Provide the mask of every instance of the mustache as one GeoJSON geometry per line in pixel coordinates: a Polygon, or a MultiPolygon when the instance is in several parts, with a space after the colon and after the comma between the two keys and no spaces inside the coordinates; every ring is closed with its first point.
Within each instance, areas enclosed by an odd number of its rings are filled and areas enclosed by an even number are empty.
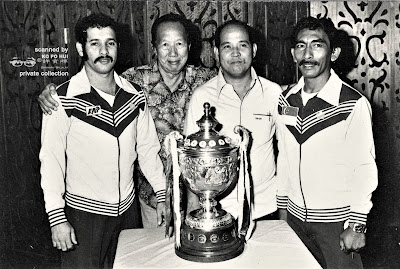
{"type": "Polygon", "coordinates": [[[320,65],[319,64],[319,63],[315,61],[306,60],[302,60],[299,62],[299,66],[306,64],[320,65]]]}
{"type": "Polygon", "coordinates": [[[95,59],[94,63],[95,63],[103,59],[107,59],[111,60],[112,63],[114,60],[111,56],[107,55],[104,56],[101,56],[95,59]]]}

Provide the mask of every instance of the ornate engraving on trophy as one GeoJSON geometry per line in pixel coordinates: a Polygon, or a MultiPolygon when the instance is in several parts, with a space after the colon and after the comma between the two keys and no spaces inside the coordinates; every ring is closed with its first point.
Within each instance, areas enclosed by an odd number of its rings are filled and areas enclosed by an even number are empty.
{"type": "Polygon", "coordinates": [[[225,242],[229,240],[229,235],[227,233],[223,233],[222,238],[223,241],[225,242]]]}
{"type": "Polygon", "coordinates": [[[212,234],[210,237],[210,241],[213,243],[217,243],[219,240],[219,236],[216,234],[212,234]]]}
{"type": "Polygon", "coordinates": [[[187,236],[188,236],[188,240],[190,241],[194,241],[195,239],[195,235],[191,233],[188,233],[187,236]]]}
{"type": "Polygon", "coordinates": [[[202,244],[204,244],[206,242],[207,238],[204,234],[200,234],[198,237],[198,242],[202,244]]]}

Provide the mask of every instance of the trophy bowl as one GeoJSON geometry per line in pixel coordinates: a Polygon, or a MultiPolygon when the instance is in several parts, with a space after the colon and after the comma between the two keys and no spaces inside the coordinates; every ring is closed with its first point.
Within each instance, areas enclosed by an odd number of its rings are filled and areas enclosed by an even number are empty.
{"type": "Polygon", "coordinates": [[[218,123],[210,114],[210,104],[204,103],[204,116],[197,123],[200,128],[200,131],[185,138],[177,147],[179,166],[184,184],[199,197],[201,208],[190,212],[185,219],[181,231],[181,246],[176,249],[176,254],[180,257],[188,260],[202,262],[216,262],[230,259],[242,254],[244,247],[244,240],[239,237],[235,221],[229,213],[222,209],[217,208],[217,202],[215,198],[237,183],[239,171],[239,145],[235,145],[230,139],[219,134],[214,128],[218,123]]]}

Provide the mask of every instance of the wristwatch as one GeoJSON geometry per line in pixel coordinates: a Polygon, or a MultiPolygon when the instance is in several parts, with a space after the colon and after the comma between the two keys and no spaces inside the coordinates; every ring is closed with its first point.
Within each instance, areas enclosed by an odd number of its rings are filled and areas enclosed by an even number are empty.
{"type": "Polygon", "coordinates": [[[367,229],[366,225],[364,224],[356,223],[352,223],[348,226],[350,226],[354,232],[359,233],[366,233],[367,229]]]}

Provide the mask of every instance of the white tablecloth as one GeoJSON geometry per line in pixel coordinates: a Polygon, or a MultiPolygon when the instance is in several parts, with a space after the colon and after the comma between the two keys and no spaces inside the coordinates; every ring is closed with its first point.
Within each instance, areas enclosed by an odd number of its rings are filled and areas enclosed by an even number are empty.
{"type": "Polygon", "coordinates": [[[119,237],[119,241],[114,266],[115,269],[126,268],[205,268],[209,269],[214,268],[305,268],[321,268],[318,263],[294,232],[285,221],[274,220],[272,221],[262,221],[258,222],[254,233],[245,246],[244,252],[239,256],[233,259],[227,261],[212,263],[201,263],[184,260],[175,254],[174,243],[174,238],[164,238],[165,228],[149,229],[131,229],[122,231],[119,237]]]}

